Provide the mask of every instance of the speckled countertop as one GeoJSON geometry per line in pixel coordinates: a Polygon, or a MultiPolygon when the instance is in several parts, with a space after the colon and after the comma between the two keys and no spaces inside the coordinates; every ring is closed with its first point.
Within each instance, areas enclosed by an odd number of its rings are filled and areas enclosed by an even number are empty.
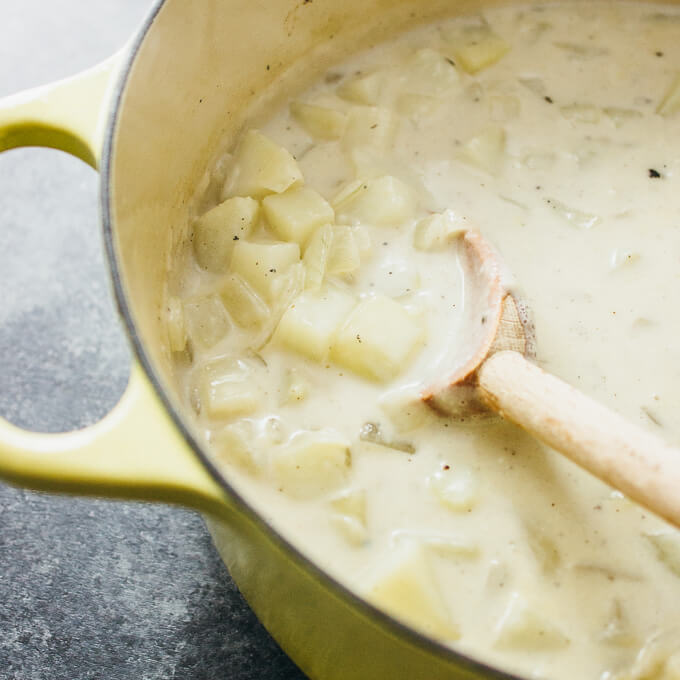
{"type": "MultiPolygon", "coordinates": [[[[159,506],[53,497],[0,486],[0,680],[262,680],[304,680],[300,673],[265,632],[238,593],[211,544],[200,517],[188,512],[159,506]]],[[[127,345],[114,311],[101,248],[97,209],[98,180],[94,172],[79,161],[54,151],[31,149],[0,154],[0,413],[14,423],[42,431],[68,430],[97,421],[118,399],[126,382],[129,362],[127,345]]],[[[70,74],[107,57],[130,36],[150,7],[149,0],[0,0],[3,29],[0,44],[0,96],[70,74]]]]}

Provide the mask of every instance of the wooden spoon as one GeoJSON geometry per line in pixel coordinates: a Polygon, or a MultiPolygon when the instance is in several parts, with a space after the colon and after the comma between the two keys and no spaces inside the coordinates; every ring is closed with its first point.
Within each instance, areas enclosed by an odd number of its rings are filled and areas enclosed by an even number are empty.
{"type": "Polygon", "coordinates": [[[449,377],[423,391],[422,399],[435,410],[446,415],[461,416],[490,409],[518,425],[602,480],[668,521],[680,527],[680,449],[672,447],[656,436],[630,423],[620,416],[529,361],[535,350],[533,329],[526,309],[506,287],[501,259],[478,231],[468,231],[461,235],[462,260],[465,270],[465,298],[466,318],[461,363],[449,377]]]}

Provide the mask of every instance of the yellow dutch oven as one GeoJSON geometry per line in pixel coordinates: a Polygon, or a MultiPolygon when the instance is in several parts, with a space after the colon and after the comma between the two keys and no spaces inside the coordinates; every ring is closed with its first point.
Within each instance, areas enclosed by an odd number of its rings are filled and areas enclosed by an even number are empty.
{"type": "Polygon", "coordinates": [[[255,512],[215,467],[195,436],[170,379],[170,352],[160,319],[166,273],[186,234],[189,203],[222,143],[235,139],[249,106],[266,92],[263,102],[273,103],[287,89],[320,73],[334,61],[364,45],[421,21],[475,8],[470,0],[239,0],[159,1],[131,45],[106,62],[80,75],[0,101],[0,151],[21,146],[47,146],[67,151],[100,170],[103,232],[117,303],[136,357],[128,387],[118,406],[96,426],[59,435],[30,433],[0,420],[0,476],[11,483],[39,490],[176,503],[202,511],[221,555],[242,592],[267,629],[304,672],[316,680],[438,680],[448,678],[511,677],[457,653],[413,631],[364,602],[312,564],[255,512]]]}

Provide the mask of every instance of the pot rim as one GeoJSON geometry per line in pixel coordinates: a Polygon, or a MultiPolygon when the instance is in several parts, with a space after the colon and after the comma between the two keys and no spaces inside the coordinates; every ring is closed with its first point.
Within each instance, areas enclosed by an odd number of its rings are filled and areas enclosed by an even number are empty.
{"type": "Polygon", "coordinates": [[[105,129],[100,169],[100,208],[105,252],[116,305],[132,347],[133,355],[142,367],[154,391],[175,426],[201,463],[234,504],[235,508],[266,533],[268,537],[287,553],[303,568],[328,586],[335,595],[348,602],[367,618],[376,622],[407,642],[443,660],[499,680],[525,680],[520,676],[506,672],[464,654],[414,629],[381,610],[343,584],[320,567],[263,518],[259,513],[224,476],[203,449],[162,387],[162,381],[152,362],[136,329],[127,295],[124,287],[114,240],[114,221],[112,211],[112,195],[110,183],[119,116],[128,80],[143,43],[155,20],[165,5],[167,0],[155,0],[153,5],[128,45],[112,93],[105,129]]]}

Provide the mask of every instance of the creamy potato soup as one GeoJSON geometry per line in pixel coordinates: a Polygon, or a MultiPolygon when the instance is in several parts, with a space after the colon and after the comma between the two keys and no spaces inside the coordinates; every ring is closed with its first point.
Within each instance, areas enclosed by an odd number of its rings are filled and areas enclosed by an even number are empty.
{"type": "Polygon", "coordinates": [[[218,166],[194,222],[186,261],[167,297],[168,335],[182,392],[224,473],[268,520],[331,575],[394,616],[466,654],[525,676],[559,679],[648,680],[680,678],[680,533],[497,416],[447,419],[432,413],[418,398],[428,381],[449,371],[462,330],[465,283],[456,244],[461,233],[475,227],[497,248],[534,315],[539,365],[672,443],[680,444],[680,304],[680,11],[665,5],[584,2],[496,8],[420,28],[337,65],[258,127],[246,128],[235,148],[218,166]]]}

